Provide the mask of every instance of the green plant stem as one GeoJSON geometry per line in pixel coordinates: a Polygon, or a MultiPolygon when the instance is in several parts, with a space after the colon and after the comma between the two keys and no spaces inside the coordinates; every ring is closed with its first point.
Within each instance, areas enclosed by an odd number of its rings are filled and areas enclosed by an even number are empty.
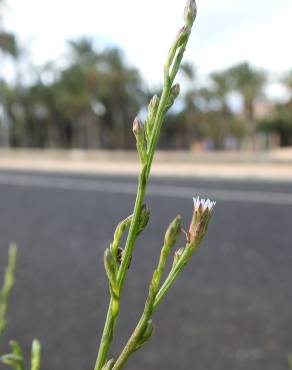
{"type": "Polygon", "coordinates": [[[113,370],[120,370],[125,364],[133,352],[135,352],[137,343],[149,319],[149,314],[148,314],[144,312],[143,313],[135,329],[123,350],[116,361],[112,369],[113,370]]]}
{"type": "Polygon", "coordinates": [[[3,286],[0,292],[0,337],[5,329],[7,321],[6,316],[8,305],[8,301],[12,288],[14,284],[14,277],[16,264],[17,254],[17,249],[16,245],[12,244],[9,248],[8,257],[8,263],[4,276],[3,286]]]}
{"type": "Polygon", "coordinates": [[[180,273],[198,247],[200,243],[200,242],[197,241],[192,244],[188,244],[186,245],[183,253],[178,262],[174,265],[169,274],[162,285],[157,294],[154,303],[154,309],[156,309],[174,282],[179,273],[180,273]]]}
{"type": "MultiPolygon", "coordinates": [[[[120,295],[123,287],[127,272],[137,236],[137,230],[140,217],[148,180],[160,131],[167,108],[167,106],[171,92],[171,87],[179,67],[190,33],[190,29],[188,29],[184,42],[179,46],[177,39],[176,39],[169,53],[164,69],[164,85],[157,112],[154,119],[153,129],[147,153],[147,162],[143,167],[138,182],[138,187],[133,214],[133,216],[125,246],[122,262],[118,272],[117,278],[119,286],[119,295],[120,295]],[[173,66],[171,71],[172,64],[173,66]]],[[[109,349],[113,336],[115,325],[118,315],[113,317],[111,308],[113,303],[111,299],[101,340],[98,354],[94,370],[101,370],[105,363],[109,349]]]]}
{"type": "Polygon", "coordinates": [[[114,317],[113,317],[112,313],[112,309],[113,299],[111,298],[109,305],[102,335],[100,343],[99,350],[94,370],[101,370],[106,361],[106,358],[110,344],[112,340],[111,335],[112,337],[113,330],[115,323],[114,317]]]}

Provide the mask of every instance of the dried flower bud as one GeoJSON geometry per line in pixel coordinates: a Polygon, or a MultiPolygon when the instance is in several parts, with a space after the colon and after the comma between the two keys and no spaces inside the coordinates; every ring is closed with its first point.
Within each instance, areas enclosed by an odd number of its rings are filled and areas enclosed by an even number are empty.
{"type": "Polygon", "coordinates": [[[191,27],[196,17],[197,13],[197,8],[195,0],[188,0],[185,7],[184,12],[184,18],[187,26],[191,27]]]}
{"type": "Polygon", "coordinates": [[[165,235],[165,239],[164,243],[169,245],[173,245],[176,241],[180,234],[181,230],[181,217],[179,214],[169,225],[165,235]]]}
{"type": "Polygon", "coordinates": [[[144,133],[144,126],[141,120],[137,117],[136,117],[133,122],[133,133],[136,135],[134,136],[139,135],[140,135],[144,133]]]}
{"type": "Polygon", "coordinates": [[[199,197],[193,198],[194,204],[194,209],[192,218],[188,233],[189,243],[194,243],[192,242],[200,243],[206,232],[209,221],[212,214],[213,209],[216,203],[207,199],[201,199],[199,197]]]}

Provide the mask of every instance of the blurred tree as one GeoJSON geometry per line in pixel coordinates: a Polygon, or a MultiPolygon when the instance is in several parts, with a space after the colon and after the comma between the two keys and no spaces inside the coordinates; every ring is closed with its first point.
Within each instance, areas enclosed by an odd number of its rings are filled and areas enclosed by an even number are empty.
{"type": "MultiPolygon", "coordinates": [[[[40,147],[131,149],[135,144],[131,128],[133,119],[138,112],[143,111],[149,93],[146,89],[138,71],[127,65],[119,48],[97,49],[90,38],[80,38],[69,42],[67,64],[61,68],[53,62],[39,68],[31,68],[26,83],[20,68],[25,56],[14,34],[5,29],[3,23],[3,8],[4,0],[0,0],[0,53],[3,61],[7,57],[13,61],[15,68],[15,78],[12,84],[0,79],[0,145],[40,147]]],[[[247,123],[254,148],[255,146],[255,105],[257,98],[262,95],[266,81],[266,74],[244,62],[225,70],[210,74],[206,84],[199,86],[196,70],[191,63],[184,63],[181,69],[187,81],[187,88],[180,98],[176,110],[170,110],[167,116],[167,125],[160,142],[160,148],[190,149],[197,145],[206,148],[237,148],[245,134],[247,123]],[[243,102],[242,117],[234,111],[229,98],[235,92],[240,93],[243,102]]],[[[290,102],[278,104],[274,114],[263,129],[279,133],[282,145],[287,145],[290,141],[292,86],[292,70],[282,80],[290,94],[290,102]]],[[[262,129],[262,123],[258,126],[262,129]]]]}
{"type": "Polygon", "coordinates": [[[104,120],[106,127],[111,129],[108,133],[110,137],[111,146],[115,148],[133,148],[134,144],[131,130],[133,118],[146,102],[146,95],[143,88],[143,84],[138,70],[126,66],[123,60],[121,53],[117,48],[105,50],[97,66],[98,74],[98,82],[99,88],[97,97],[105,108],[104,120]]]}
{"type": "Polygon", "coordinates": [[[281,80],[282,84],[287,88],[289,95],[289,99],[292,100],[292,69],[285,74],[281,80]]]}
{"type": "MultiPolygon", "coordinates": [[[[11,140],[10,136],[13,129],[14,121],[10,121],[9,109],[6,94],[9,90],[9,95],[13,94],[13,91],[10,90],[7,85],[4,81],[2,76],[0,76],[0,140],[0,145],[8,146],[11,140]]],[[[0,0],[0,69],[2,68],[1,61],[4,62],[6,56],[11,57],[15,62],[19,57],[19,47],[16,38],[14,34],[6,31],[4,27],[3,17],[5,4],[3,0],[0,0]]]]}
{"type": "Polygon", "coordinates": [[[243,102],[243,111],[244,117],[249,124],[252,145],[255,150],[255,141],[256,125],[254,113],[254,105],[257,98],[263,94],[265,84],[267,80],[266,73],[260,70],[258,70],[250,66],[247,62],[243,62],[233,67],[226,71],[229,82],[230,89],[237,91],[242,96],[243,102]]]}
{"type": "Polygon", "coordinates": [[[213,98],[217,98],[221,106],[221,109],[225,112],[229,112],[229,110],[227,100],[227,96],[231,89],[230,86],[227,72],[223,71],[224,72],[214,72],[210,74],[210,77],[212,85],[212,90],[213,98]]]}
{"type": "Polygon", "coordinates": [[[275,113],[270,117],[265,119],[258,122],[258,130],[262,132],[271,133],[278,133],[280,141],[280,146],[283,147],[292,146],[292,100],[290,100],[286,103],[278,103],[275,108],[275,113]]]}
{"type": "Polygon", "coordinates": [[[29,90],[28,97],[30,104],[28,115],[27,131],[32,139],[32,145],[37,146],[93,148],[117,148],[124,149],[133,147],[134,140],[129,129],[134,116],[144,102],[144,96],[141,79],[138,71],[126,66],[118,49],[111,49],[100,51],[96,51],[91,40],[83,38],[69,42],[69,62],[67,67],[61,70],[56,69],[52,64],[49,69],[49,82],[47,82],[48,69],[41,71],[36,83],[29,90]],[[37,134],[33,134],[36,130],[37,134]]]}

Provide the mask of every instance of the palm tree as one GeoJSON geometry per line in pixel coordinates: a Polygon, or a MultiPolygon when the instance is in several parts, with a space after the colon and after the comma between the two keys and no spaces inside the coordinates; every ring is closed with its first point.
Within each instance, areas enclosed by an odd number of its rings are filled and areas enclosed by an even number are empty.
{"type": "Polygon", "coordinates": [[[254,114],[254,106],[256,99],[262,95],[265,84],[267,79],[264,71],[256,69],[250,66],[247,62],[243,62],[227,70],[227,75],[229,79],[230,88],[238,92],[242,96],[243,102],[243,113],[245,118],[250,126],[251,139],[253,148],[254,150],[256,145],[255,140],[256,126],[254,114]]]}
{"type": "Polygon", "coordinates": [[[230,87],[229,82],[228,75],[226,71],[221,71],[223,72],[215,72],[211,73],[210,77],[212,85],[212,89],[214,97],[220,102],[222,110],[226,112],[227,111],[229,111],[227,101],[227,96],[230,91],[230,87]]]}
{"type": "MultiPolygon", "coordinates": [[[[16,61],[19,55],[19,50],[16,39],[15,35],[9,32],[4,29],[3,20],[3,13],[4,1],[0,0],[0,57],[2,56],[1,54],[12,57],[13,60],[16,61]]],[[[0,82],[1,86],[0,91],[0,104],[2,107],[2,123],[0,120],[0,128],[1,144],[5,145],[9,145],[10,139],[10,129],[13,122],[10,122],[8,109],[7,102],[7,95],[6,97],[7,90],[5,82],[2,80],[0,75],[0,82]]]]}

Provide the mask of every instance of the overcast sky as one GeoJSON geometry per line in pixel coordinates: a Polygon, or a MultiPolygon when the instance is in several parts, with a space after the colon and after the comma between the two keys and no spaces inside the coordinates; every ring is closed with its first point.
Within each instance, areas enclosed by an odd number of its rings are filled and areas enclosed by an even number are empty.
{"type": "MultiPolygon", "coordinates": [[[[66,40],[85,35],[93,37],[97,45],[118,45],[123,49],[128,62],[140,69],[144,78],[151,84],[158,84],[162,79],[161,68],[170,44],[182,24],[182,16],[185,0],[52,0],[48,1],[36,0],[6,0],[10,7],[6,13],[6,28],[15,30],[22,40],[29,42],[31,52],[34,62],[39,63],[58,58],[64,54],[66,40]]],[[[200,74],[204,76],[210,71],[219,70],[239,61],[248,60],[255,65],[279,74],[292,68],[291,36],[292,32],[292,0],[197,0],[198,14],[186,55],[187,59],[196,65],[200,74]]]]}

